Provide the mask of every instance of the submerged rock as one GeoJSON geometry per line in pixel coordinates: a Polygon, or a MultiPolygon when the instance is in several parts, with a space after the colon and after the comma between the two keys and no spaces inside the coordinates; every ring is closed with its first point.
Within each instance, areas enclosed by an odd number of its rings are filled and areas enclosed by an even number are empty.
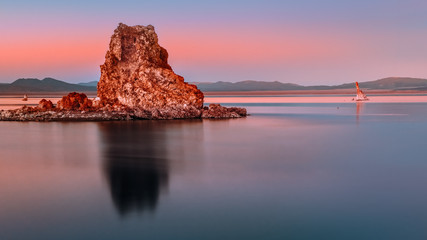
{"type": "Polygon", "coordinates": [[[209,107],[204,107],[202,114],[202,118],[237,118],[244,117],[248,114],[245,108],[241,108],[233,107],[230,108],[224,107],[218,104],[210,104],[209,107]]]}
{"type": "Polygon", "coordinates": [[[184,82],[184,78],[174,73],[171,67],[168,63],[168,54],[166,50],[158,44],[158,38],[153,26],[135,26],[131,27],[124,24],[119,24],[111,39],[108,51],[105,58],[105,62],[101,67],[101,76],[98,86],[98,96],[100,99],[101,105],[106,106],[122,105],[131,109],[142,118],[157,119],[196,118],[201,117],[202,111],[204,94],[195,86],[184,82]]]}

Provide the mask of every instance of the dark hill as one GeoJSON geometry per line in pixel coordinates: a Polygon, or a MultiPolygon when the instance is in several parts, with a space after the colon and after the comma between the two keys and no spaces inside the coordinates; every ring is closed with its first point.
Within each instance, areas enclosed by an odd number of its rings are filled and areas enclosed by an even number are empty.
{"type": "Polygon", "coordinates": [[[273,82],[268,82],[248,80],[234,83],[230,82],[223,82],[221,81],[213,83],[196,83],[196,84],[200,90],[209,92],[210,91],[269,91],[292,90],[303,90],[306,88],[300,85],[289,83],[282,83],[277,81],[273,82]]]}
{"type": "MultiPolygon", "coordinates": [[[[221,81],[212,83],[203,82],[193,83],[197,85],[199,89],[205,92],[234,91],[275,91],[298,90],[323,90],[346,89],[351,89],[355,88],[354,83],[349,83],[332,86],[304,86],[296,84],[277,82],[279,81],[271,82],[249,80],[234,83],[221,81]]],[[[97,92],[97,81],[94,81],[86,83],[72,84],[51,78],[46,78],[42,80],[31,78],[27,78],[25,79],[19,79],[9,84],[0,83],[0,93],[20,93],[43,92],[71,92],[75,91],[80,92],[97,92]]],[[[382,89],[391,90],[427,90],[427,79],[402,77],[391,77],[373,81],[359,82],[361,89],[367,89],[378,90],[382,89]]]]}
{"type": "MultiPolygon", "coordinates": [[[[359,84],[361,88],[370,89],[389,89],[393,90],[402,89],[407,89],[426,88],[427,86],[427,79],[414,78],[402,77],[388,77],[390,78],[385,78],[373,81],[364,82],[360,82],[359,84]]],[[[343,89],[354,88],[354,83],[346,83],[348,84],[344,84],[336,86],[332,86],[333,89],[343,89]]]]}
{"type": "MultiPolygon", "coordinates": [[[[355,84],[353,83],[331,86],[305,86],[289,83],[271,82],[254,81],[251,80],[247,81],[243,81],[234,83],[221,81],[212,83],[202,83],[204,82],[195,83],[199,89],[205,92],[224,91],[272,91],[295,90],[323,90],[346,89],[351,89],[355,88],[355,84]]],[[[427,79],[399,77],[400,78],[395,77],[391,78],[386,78],[373,81],[359,82],[361,88],[366,89],[377,89],[400,90],[423,90],[427,89],[427,79]]]]}
{"type": "Polygon", "coordinates": [[[83,86],[88,86],[97,87],[98,81],[93,81],[89,82],[85,82],[79,83],[77,84],[83,86]]]}
{"type": "Polygon", "coordinates": [[[70,92],[75,91],[84,92],[88,92],[97,91],[96,87],[90,86],[83,86],[81,85],[68,83],[51,78],[46,78],[42,80],[37,79],[33,78],[28,78],[26,79],[19,79],[9,84],[0,84],[0,92],[18,92],[22,93],[37,92],[70,92]]]}

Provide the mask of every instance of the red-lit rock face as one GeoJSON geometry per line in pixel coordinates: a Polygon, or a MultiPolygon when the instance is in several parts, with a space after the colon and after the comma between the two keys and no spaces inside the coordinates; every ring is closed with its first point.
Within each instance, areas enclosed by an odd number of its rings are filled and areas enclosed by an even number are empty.
{"type": "Polygon", "coordinates": [[[168,55],[167,51],[158,44],[158,39],[153,26],[135,26],[131,27],[120,23],[111,38],[109,49],[105,57],[105,62],[101,67],[101,76],[98,86],[98,95],[102,106],[112,105],[122,105],[134,110],[137,116],[140,112],[142,118],[164,119],[183,118],[196,118],[201,116],[203,104],[203,93],[196,86],[184,82],[184,78],[174,73],[167,61],[168,55]]]}
{"type": "Polygon", "coordinates": [[[53,110],[54,109],[53,104],[50,100],[42,99],[39,103],[37,107],[37,108],[42,111],[46,111],[53,110]]]}
{"type": "Polygon", "coordinates": [[[91,109],[92,105],[92,101],[89,99],[87,97],[84,93],[80,93],[72,92],[74,93],[70,93],[66,96],[62,97],[62,99],[58,101],[57,105],[57,109],[62,110],[82,110],[87,111],[91,109]]]}

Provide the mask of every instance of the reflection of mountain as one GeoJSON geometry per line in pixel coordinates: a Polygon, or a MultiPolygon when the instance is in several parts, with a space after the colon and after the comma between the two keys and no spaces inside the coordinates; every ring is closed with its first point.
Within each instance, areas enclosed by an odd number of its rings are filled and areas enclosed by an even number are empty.
{"type": "Polygon", "coordinates": [[[168,185],[168,163],[164,131],[159,131],[160,123],[152,121],[142,121],[140,122],[127,122],[99,123],[101,135],[101,140],[103,145],[104,171],[106,178],[110,188],[112,199],[116,207],[120,214],[125,215],[133,211],[137,211],[154,210],[162,190],[168,185]]]}

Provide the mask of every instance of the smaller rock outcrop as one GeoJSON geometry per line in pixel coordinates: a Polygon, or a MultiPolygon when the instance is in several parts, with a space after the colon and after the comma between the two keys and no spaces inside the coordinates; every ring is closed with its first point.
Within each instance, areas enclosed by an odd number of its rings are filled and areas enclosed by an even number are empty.
{"type": "Polygon", "coordinates": [[[88,99],[88,97],[83,93],[79,93],[73,92],[71,93],[70,93],[66,96],[62,97],[62,98],[57,104],[57,108],[60,110],[76,110],[87,111],[91,109],[92,107],[92,100],[88,99]]]}
{"type": "Polygon", "coordinates": [[[50,100],[42,99],[39,103],[37,107],[40,111],[48,111],[53,109],[54,108],[53,104],[50,100]]]}
{"type": "Polygon", "coordinates": [[[14,110],[0,110],[0,121],[103,121],[130,120],[128,114],[121,112],[97,111],[59,111],[55,109],[48,111],[42,111],[36,107],[29,107],[25,106],[21,108],[14,110]]]}
{"type": "Polygon", "coordinates": [[[247,116],[247,112],[245,108],[241,108],[233,107],[230,108],[224,107],[219,104],[210,104],[209,107],[204,107],[202,113],[202,118],[213,118],[217,119],[222,118],[239,118],[247,116]]]}

